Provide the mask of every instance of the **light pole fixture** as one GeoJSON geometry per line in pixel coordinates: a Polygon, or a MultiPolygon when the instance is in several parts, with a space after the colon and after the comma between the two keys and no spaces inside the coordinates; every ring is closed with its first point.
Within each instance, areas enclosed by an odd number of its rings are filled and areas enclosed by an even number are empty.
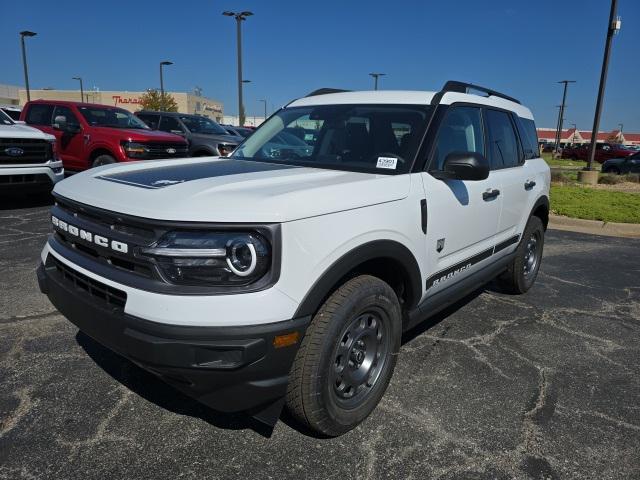
{"type": "Polygon", "coordinates": [[[566,103],[567,88],[569,83],[576,83],[576,81],[570,80],[564,80],[557,82],[563,84],[564,84],[562,103],[560,107],[556,137],[555,152],[557,154],[559,150],[559,146],[561,141],[562,129],[563,126],[564,114],[566,103]]]}
{"type": "Polygon", "coordinates": [[[243,126],[245,117],[243,107],[243,94],[242,63],[242,50],[241,27],[241,23],[248,17],[253,15],[253,13],[249,11],[236,12],[228,11],[224,11],[222,15],[235,18],[237,26],[237,59],[238,81],[238,102],[239,122],[239,126],[243,126]]]}
{"type": "Polygon", "coordinates": [[[33,37],[38,34],[35,32],[25,30],[20,32],[21,42],[22,55],[25,83],[27,97],[27,101],[30,101],[30,92],[29,83],[27,62],[26,55],[25,41],[25,37],[33,37]]]}
{"type": "Polygon", "coordinates": [[[267,100],[265,99],[260,99],[262,100],[258,100],[258,101],[263,103],[264,105],[264,119],[266,122],[267,114],[267,100]]]}
{"type": "Polygon", "coordinates": [[[378,81],[379,77],[387,75],[384,73],[369,73],[370,76],[374,78],[374,90],[378,90],[378,81]]]}
{"type": "Polygon", "coordinates": [[[592,140],[588,157],[588,164],[586,170],[589,171],[593,169],[592,167],[596,151],[597,135],[599,128],[600,119],[603,100],[608,70],[609,59],[612,41],[613,36],[621,29],[621,22],[620,18],[616,17],[617,4],[617,0],[611,0],[611,5],[603,61],[602,66],[597,100],[592,132],[592,140]]]}
{"type": "Polygon", "coordinates": [[[163,111],[164,109],[164,98],[165,100],[164,92],[163,71],[163,66],[166,66],[173,65],[173,62],[169,61],[163,61],[161,62],[160,63],[160,91],[161,95],[160,100],[160,110],[163,111]]]}
{"type": "Polygon", "coordinates": [[[80,89],[81,103],[84,102],[84,96],[83,85],[83,81],[81,77],[72,77],[73,80],[78,80],[80,84],[80,89]]]}

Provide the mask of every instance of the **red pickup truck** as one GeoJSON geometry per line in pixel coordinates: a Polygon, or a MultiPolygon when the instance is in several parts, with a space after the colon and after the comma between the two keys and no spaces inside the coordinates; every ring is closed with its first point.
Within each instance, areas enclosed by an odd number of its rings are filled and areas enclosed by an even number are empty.
{"type": "MultiPolygon", "coordinates": [[[[627,149],[620,145],[608,143],[597,143],[596,146],[595,161],[602,164],[607,160],[613,158],[622,158],[633,154],[634,151],[627,149]]],[[[563,148],[561,158],[565,159],[580,160],[588,161],[590,145],[579,145],[571,147],[569,146],[563,148]]]]}
{"type": "Polygon", "coordinates": [[[62,101],[36,100],[26,104],[22,111],[20,119],[28,124],[56,137],[57,149],[65,169],[76,171],[117,162],[156,159],[179,158],[188,156],[188,146],[186,140],[180,136],[150,129],[140,120],[131,113],[123,109],[104,105],[62,101]]]}

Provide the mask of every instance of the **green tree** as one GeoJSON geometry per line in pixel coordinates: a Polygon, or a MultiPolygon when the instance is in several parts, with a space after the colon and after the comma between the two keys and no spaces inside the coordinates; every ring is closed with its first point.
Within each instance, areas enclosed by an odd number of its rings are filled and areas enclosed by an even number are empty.
{"type": "Polygon", "coordinates": [[[161,95],[159,91],[155,89],[150,89],[142,95],[140,104],[144,110],[162,111],[177,112],[178,108],[177,104],[173,97],[169,93],[165,92],[161,95]]]}

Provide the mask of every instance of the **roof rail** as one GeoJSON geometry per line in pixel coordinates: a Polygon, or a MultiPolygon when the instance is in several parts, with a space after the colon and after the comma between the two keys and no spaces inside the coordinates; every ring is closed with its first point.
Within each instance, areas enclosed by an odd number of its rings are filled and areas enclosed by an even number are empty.
{"type": "Polygon", "coordinates": [[[514,98],[494,90],[483,87],[469,83],[451,80],[446,82],[442,89],[442,93],[449,92],[470,93],[470,90],[473,90],[483,92],[490,96],[494,96],[498,97],[520,104],[521,102],[514,98]]]}
{"type": "Polygon", "coordinates": [[[315,90],[306,95],[306,97],[328,94],[336,93],[349,92],[350,90],[339,89],[331,88],[322,88],[315,90]]]}

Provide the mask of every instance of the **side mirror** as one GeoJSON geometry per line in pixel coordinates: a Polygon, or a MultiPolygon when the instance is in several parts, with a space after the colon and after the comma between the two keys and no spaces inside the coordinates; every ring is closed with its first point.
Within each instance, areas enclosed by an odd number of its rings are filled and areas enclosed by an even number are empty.
{"type": "Polygon", "coordinates": [[[488,177],[490,169],[488,160],[481,154],[474,152],[452,152],[447,155],[444,162],[442,170],[433,173],[436,178],[443,179],[469,180],[470,181],[484,180],[488,177]]]}
{"type": "Polygon", "coordinates": [[[61,131],[65,133],[74,134],[78,133],[81,129],[79,125],[75,124],[71,124],[67,123],[67,120],[65,116],[59,115],[54,118],[53,128],[61,131]]]}

